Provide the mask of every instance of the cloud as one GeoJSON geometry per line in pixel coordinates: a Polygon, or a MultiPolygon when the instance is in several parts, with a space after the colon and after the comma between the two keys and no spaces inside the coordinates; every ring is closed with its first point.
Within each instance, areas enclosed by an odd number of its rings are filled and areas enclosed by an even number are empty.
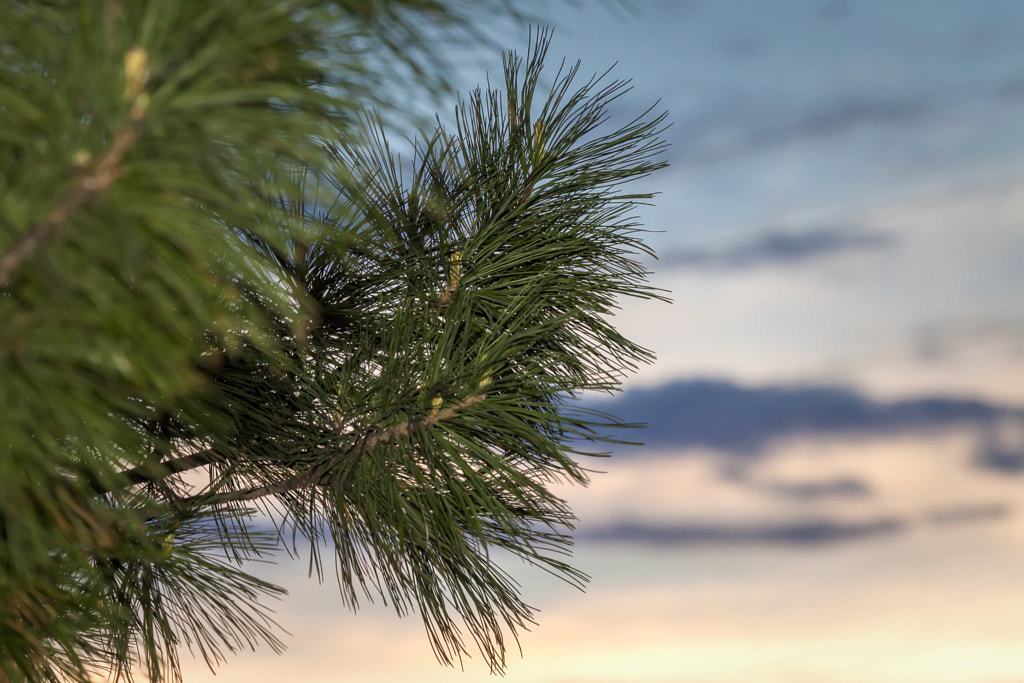
{"type": "Polygon", "coordinates": [[[927,518],[928,522],[934,525],[940,526],[989,521],[1005,518],[1011,514],[1012,510],[1008,505],[997,503],[992,504],[972,505],[936,509],[930,512],[927,518]]]}
{"type": "Polygon", "coordinates": [[[1024,421],[1005,420],[996,423],[984,433],[983,437],[977,445],[972,461],[974,465],[980,469],[1004,475],[1024,476],[1024,421]]]}
{"type": "Polygon", "coordinates": [[[863,522],[844,522],[832,520],[816,520],[766,524],[698,524],[686,523],[662,524],[631,522],[609,525],[580,533],[581,538],[598,542],[634,543],[646,545],[674,547],[704,545],[743,545],[762,544],[796,546],[816,546],[892,535],[904,531],[908,523],[894,517],[883,517],[863,522]]]}
{"type": "Polygon", "coordinates": [[[608,524],[590,529],[582,529],[577,536],[588,541],[608,543],[627,543],[659,547],[703,546],[743,546],[760,545],[808,547],[867,540],[871,538],[893,536],[920,525],[943,526],[995,521],[1008,517],[1013,512],[1009,506],[1001,503],[938,507],[915,519],[883,516],[861,521],[849,521],[834,519],[818,519],[787,521],[770,523],[748,522],[711,523],[677,522],[672,523],[631,521],[608,524]]]}
{"type": "MultiPolygon", "coordinates": [[[[741,110],[741,114],[749,114],[750,118],[734,122],[734,133],[728,137],[722,136],[713,142],[689,147],[679,146],[672,164],[710,164],[807,140],[841,134],[860,126],[891,126],[905,127],[937,112],[947,109],[957,102],[956,96],[964,93],[951,93],[937,97],[915,93],[908,97],[894,98],[849,96],[844,99],[821,104],[818,108],[766,126],[757,123],[765,118],[765,111],[748,105],[749,110],[741,110]],[[746,128],[739,128],[740,121],[750,126],[746,128]]],[[[691,139],[701,140],[709,137],[706,132],[701,136],[691,136],[691,139]]]]}
{"type": "Polygon", "coordinates": [[[876,250],[891,247],[895,241],[892,236],[884,233],[844,227],[834,228],[824,228],[801,232],[767,231],[750,241],[719,250],[705,249],[684,249],[668,250],[659,256],[661,266],[694,268],[714,270],[731,270],[774,265],[790,266],[821,258],[852,251],[876,250]]]}
{"type": "Polygon", "coordinates": [[[918,326],[913,335],[914,350],[917,360],[925,362],[936,362],[947,361],[956,355],[970,352],[981,347],[985,348],[987,353],[1018,355],[1024,354],[1024,318],[1019,315],[1003,315],[982,317],[975,316],[935,321],[918,326]]]}
{"type": "Polygon", "coordinates": [[[862,480],[851,477],[841,477],[837,478],[819,481],[785,482],[770,482],[762,485],[761,489],[778,496],[808,502],[824,499],[842,498],[847,499],[855,498],[859,499],[871,497],[872,493],[871,487],[862,480]]]}
{"type": "Polygon", "coordinates": [[[773,441],[783,437],[809,435],[873,435],[918,431],[955,426],[989,427],[1007,421],[1019,424],[1024,420],[1024,410],[981,401],[938,396],[889,402],[875,401],[848,388],[825,386],[776,386],[746,387],[720,380],[680,380],[652,388],[631,389],[615,397],[590,402],[588,406],[611,413],[626,422],[648,424],[648,430],[622,435],[645,443],[649,446],[674,449],[709,448],[737,455],[755,456],[773,441]]]}
{"type": "Polygon", "coordinates": [[[1007,449],[992,445],[990,445],[980,450],[973,462],[980,468],[994,471],[1004,474],[1019,475],[1024,473],[1024,451],[1007,449]]]}
{"type": "MultiPolygon", "coordinates": [[[[930,88],[911,87],[898,94],[886,92],[882,89],[840,90],[803,104],[791,101],[784,105],[758,97],[753,91],[734,90],[709,100],[709,104],[681,116],[673,141],[673,166],[700,166],[730,161],[747,155],[769,152],[788,145],[816,142],[867,128],[888,130],[901,137],[916,134],[930,124],[962,113],[964,104],[969,103],[987,112],[1012,106],[1024,99],[1024,79],[1018,74],[1009,74],[999,78],[967,84],[946,84],[930,88]]],[[[729,59],[749,60],[765,47],[755,35],[738,35],[718,43],[729,59]]]]}

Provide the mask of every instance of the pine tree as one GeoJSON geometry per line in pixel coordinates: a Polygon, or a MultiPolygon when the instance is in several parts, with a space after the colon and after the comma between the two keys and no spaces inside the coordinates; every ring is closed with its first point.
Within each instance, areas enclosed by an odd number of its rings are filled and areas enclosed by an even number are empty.
{"type": "Polygon", "coordinates": [[[347,606],[379,594],[401,614],[419,612],[439,660],[452,664],[472,640],[495,672],[504,669],[505,638],[532,621],[532,612],[491,553],[500,549],[580,585],[586,576],[565,562],[574,516],[550,488],[553,481],[587,482],[579,457],[615,419],[583,410],[572,400],[585,390],[611,391],[649,352],[622,336],[608,321],[620,297],[656,297],[637,258],[649,253],[632,213],[648,196],[621,187],[658,169],[663,117],[649,111],[620,127],[611,126],[607,106],[629,88],[625,82],[579,78],[578,67],[564,67],[541,89],[548,33],[537,34],[526,57],[506,55],[503,88],[477,90],[459,102],[452,126],[436,125],[404,160],[393,153],[381,119],[399,100],[386,94],[396,74],[414,72],[440,87],[444,76],[422,22],[448,30],[466,26],[454,3],[419,0],[380,2],[297,0],[7,2],[0,11],[0,609],[0,680],[86,680],[92,674],[177,680],[182,645],[214,666],[239,648],[283,646],[262,599],[284,591],[248,573],[247,563],[280,552],[311,554],[320,577],[330,552],[347,606]]]}

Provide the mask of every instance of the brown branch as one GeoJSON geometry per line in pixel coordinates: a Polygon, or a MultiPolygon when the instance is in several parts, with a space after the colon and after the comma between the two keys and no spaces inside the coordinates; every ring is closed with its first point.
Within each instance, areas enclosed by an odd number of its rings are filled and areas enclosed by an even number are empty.
{"type": "Polygon", "coordinates": [[[133,484],[149,483],[163,479],[169,476],[207,465],[222,461],[223,458],[211,449],[192,454],[164,462],[141,465],[125,471],[121,474],[133,484]]]}
{"type": "Polygon", "coordinates": [[[454,294],[458,289],[461,281],[462,259],[462,251],[457,251],[450,256],[450,270],[449,283],[432,312],[436,314],[444,310],[449,304],[454,294]]]}
{"type": "MultiPolygon", "coordinates": [[[[195,496],[182,502],[207,505],[249,501],[272,495],[277,495],[304,488],[313,485],[323,485],[328,483],[335,462],[321,464],[291,478],[272,484],[243,490],[195,496]]],[[[346,453],[346,457],[364,454],[382,444],[404,436],[416,428],[429,427],[443,420],[450,419],[466,408],[481,402],[486,398],[486,394],[477,394],[452,405],[447,408],[432,413],[426,417],[394,425],[379,432],[368,434],[354,443],[346,453]]]]}
{"type": "Polygon", "coordinates": [[[70,193],[39,222],[30,228],[0,259],[0,286],[6,285],[15,269],[32,256],[43,243],[55,236],[71,215],[95,195],[109,188],[119,176],[121,171],[121,162],[125,154],[138,140],[140,129],[137,120],[130,125],[117,131],[114,136],[111,147],[96,166],[94,172],[79,177],[70,193]]]}
{"type": "MultiPolygon", "coordinates": [[[[6,285],[15,269],[36,252],[42,244],[53,237],[75,212],[95,195],[108,189],[118,178],[122,172],[121,163],[125,154],[137,141],[140,135],[141,123],[147,112],[150,100],[145,88],[150,74],[147,51],[143,48],[136,46],[126,52],[124,59],[124,98],[130,104],[129,115],[132,122],[114,133],[110,147],[91,173],[80,175],[70,193],[38,223],[28,229],[14,245],[0,259],[0,286],[6,285]]],[[[113,16],[119,5],[115,0],[111,0],[107,5],[108,16],[113,16]]],[[[79,151],[85,158],[82,163],[88,163],[88,153],[79,151]]]]}
{"type": "Polygon", "coordinates": [[[442,310],[447,307],[450,302],[452,297],[458,288],[458,283],[456,282],[447,287],[441,297],[437,306],[438,311],[442,310]]]}
{"type": "MultiPolygon", "coordinates": [[[[129,486],[139,484],[154,483],[162,480],[169,476],[207,465],[223,461],[223,457],[211,449],[192,454],[164,462],[151,462],[120,472],[128,481],[129,486]]],[[[101,483],[97,477],[87,470],[77,474],[87,482],[92,492],[98,496],[112,493],[113,489],[101,483]]]]}

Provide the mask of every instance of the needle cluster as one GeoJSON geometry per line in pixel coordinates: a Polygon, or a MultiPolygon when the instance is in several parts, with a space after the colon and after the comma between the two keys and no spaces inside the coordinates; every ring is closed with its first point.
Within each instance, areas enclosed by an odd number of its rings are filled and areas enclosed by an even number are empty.
{"type": "Polygon", "coordinates": [[[228,651],[283,644],[266,601],[284,592],[249,572],[274,553],[307,554],[319,579],[333,567],[345,604],[381,598],[402,614],[418,612],[439,660],[452,664],[474,643],[494,672],[504,670],[507,639],[532,623],[534,614],[501,564],[516,557],[582,586],[587,577],[567,563],[574,517],[553,484],[588,480],[579,458],[615,419],[580,409],[573,399],[586,391],[610,391],[651,354],[616,331],[610,320],[621,297],[657,297],[639,260],[649,253],[633,214],[648,197],[624,186],[661,168],[663,117],[648,111],[629,121],[614,121],[609,108],[629,87],[606,77],[585,78],[565,63],[548,81],[542,72],[550,34],[536,34],[526,57],[507,54],[501,86],[477,90],[459,101],[451,126],[440,124],[417,141],[410,159],[394,155],[379,117],[366,105],[390,106],[373,92],[384,77],[367,65],[372,45],[405,65],[421,62],[398,47],[414,19],[457,16],[442,3],[254,2],[119,3],[13,3],[0,14],[0,363],[0,680],[84,680],[97,671],[128,679],[142,671],[152,681],[178,679],[181,645],[216,666],[228,651]]]}

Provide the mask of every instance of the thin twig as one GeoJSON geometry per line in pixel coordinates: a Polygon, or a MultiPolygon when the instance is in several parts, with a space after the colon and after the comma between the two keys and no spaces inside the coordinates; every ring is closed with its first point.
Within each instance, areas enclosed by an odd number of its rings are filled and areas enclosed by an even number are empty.
{"type": "MultiPolygon", "coordinates": [[[[336,461],[322,464],[288,479],[269,485],[242,490],[196,496],[181,502],[208,505],[248,501],[301,489],[316,484],[327,484],[336,461]]],[[[369,434],[353,444],[347,453],[346,457],[363,454],[384,443],[400,438],[416,428],[429,427],[443,420],[449,419],[465,409],[486,399],[486,394],[477,394],[426,417],[398,424],[376,433],[369,434]]]]}
{"type": "Polygon", "coordinates": [[[165,478],[169,476],[207,465],[213,464],[222,460],[221,456],[211,449],[201,451],[157,464],[144,464],[125,471],[121,474],[132,484],[151,483],[165,478]]]}
{"type": "Polygon", "coordinates": [[[458,288],[458,283],[456,282],[447,287],[443,293],[437,305],[437,310],[440,311],[446,308],[450,302],[452,297],[458,288]]]}
{"type": "Polygon", "coordinates": [[[138,140],[140,128],[136,122],[115,132],[111,147],[96,166],[94,172],[79,177],[70,193],[56,206],[47,215],[44,219],[30,228],[0,259],[0,286],[6,285],[15,269],[34,254],[43,243],[52,238],[74,213],[93,196],[109,188],[119,176],[121,171],[121,162],[125,154],[138,140]]]}

